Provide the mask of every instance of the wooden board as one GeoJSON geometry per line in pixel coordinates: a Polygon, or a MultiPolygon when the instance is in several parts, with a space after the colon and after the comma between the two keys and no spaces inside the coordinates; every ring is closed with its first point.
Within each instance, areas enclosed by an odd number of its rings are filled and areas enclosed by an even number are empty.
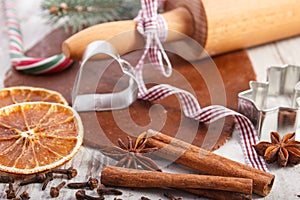
{"type": "MultiPolygon", "coordinates": [[[[233,122],[232,118],[227,118],[224,125],[222,121],[215,122],[208,125],[200,123],[195,136],[192,128],[195,123],[194,120],[183,117],[179,104],[176,98],[173,96],[158,102],[146,102],[138,100],[128,109],[116,111],[113,113],[109,111],[105,112],[97,112],[95,117],[95,112],[90,112],[80,113],[84,123],[85,129],[84,145],[98,146],[102,146],[106,138],[115,143],[117,138],[124,138],[127,134],[135,136],[148,128],[158,129],[167,134],[179,137],[185,140],[191,141],[198,146],[208,149],[215,149],[222,145],[230,136],[233,130],[233,122]],[[154,104],[158,104],[164,107],[166,115],[166,121],[156,126],[147,126],[150,122],[161,117],[163,113],[154,109],[150,111],[155,113],[152,121],[149,117],[149,110],[154,104]],[[121,130],[118,124],[127,125],[127,131],[121,130]],[[119,116],[118,121],[115,121],[114,115],[119,116]],[[179,127],[183,129],[178,135],[179,127]],[[180,125],[181,120],[184,122],[184,126],[180,125]],[[132,122],[128,116],[132,116],[133,122],[132,122]],[[144,129],[140,127],[146,126],[144,129]],[[217,131],[221,128],[222,131],[217,131]]],[[[238,51],[232,53],[223,55],[213,58],[219,72],[223,80],[221,84],[207,85],[205,81],[210,80],[213,84],[215,76],[209,77],[208,71],[212,69],[209,59],[198,61],[199,69],[200,73],[195,71],[194,67],[186,61],[173,55],[171,57],[174,69],[182,75],[192,87],[202,107],[215,103],[222,104],[233,109],[237,108],[237,93],[248,88],[249,81],[255,79],[255,74],[250,62],[245,51],[238,51]],[[220,90],[224,86],[226,93],[225,97],[220,90]],[[226,101],[221,101],[224,97],[226,101]]],[[[8,71],[5,81],[5,86],[27,85],[32,86],[43,87],[61,92],[71,104],[71,93],[76,74],[79,67],[79,63],[74,63],[72,67],[64,71],[54,75],[40,76],[33,76],[22,74],[12,69],[8,71]]],[[[45,57],[60,52],[60,45],[63,40],[69,36],[61,29],[53,31],[40,42],[28,51],[28,56],[45,57]]],[[[106,92],[111,91],[120,74],[113,69],[117,66],[112,66],[107,72],[107,76],[103,77],[98,86],[98,92],[106,92]]],[[[134,52],[125,56],[125,59],[133,63],[137,62],[140,52],[134,52]]],[[[185,87],[175,78],[167,80],[170,84],[185,87]]],[[[93,74],[93,69],[88,73],[93,74]]],[[[94,70],[98,70],[95,66],[94,70]]]]}

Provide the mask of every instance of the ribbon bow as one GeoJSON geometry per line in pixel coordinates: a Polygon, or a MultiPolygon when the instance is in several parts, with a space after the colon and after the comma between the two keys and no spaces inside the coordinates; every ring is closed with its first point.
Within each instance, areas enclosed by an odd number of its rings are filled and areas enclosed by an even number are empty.
{"type": "Polygon", "coordinates": [[[139,95],[141,97],[145,95],[146,91],[142,76],[142,70],[146,56],[147,54],[152,64],[153,63],[158,68],[163,75],[167,77],[171,76],[172,70],[172,66],[170,61],[162,45],[161,41],[165,41],[167,34],[168,27],[166,22],[163,16],[157,13],[158,5],[162,6],[165,1],[149,0],[142,0],[141,3],[142,8],[139,13],[135,20],[138,21],[137,29],[139,33],[143,35],[146,43],[144,52],[136,67],[136,71],[137,77],[140,81],[139,82],[139,86],[140,90],[139,95]],[[166,62],[166,66],[164,65],[164,61],[166,62]]]}

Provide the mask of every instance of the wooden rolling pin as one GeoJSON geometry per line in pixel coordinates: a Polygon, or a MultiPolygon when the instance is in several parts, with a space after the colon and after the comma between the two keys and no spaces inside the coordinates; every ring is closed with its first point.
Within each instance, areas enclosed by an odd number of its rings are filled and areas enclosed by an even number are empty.
{"type": "MultiPolygon", "coordinates": [[[[163,14],[168,24],[168,31],[167,42],[177,40],[181,38],[183,34],[193,38],[205,48],[209,55],[215,55],[230,51],[253,46],[285,38],[300,34],[300,13],[298,10],[300,6],[300,2],[296,0],[236,0],[167,0],[165,7],[166,12],[163,14]],[[177,32],[182,34],[175,34],[177,32]]],[[[74,35],[65,41],[62,46],[65,55],[75,60],[80,60],[87,45],[93,41],[98,40],[109,40],[121,55],[137,48],[141,48],[143,44],[143,38],[136,32],[136,21],[122,21],[105,23],[93,26],[82,31],[74,35]]]]}

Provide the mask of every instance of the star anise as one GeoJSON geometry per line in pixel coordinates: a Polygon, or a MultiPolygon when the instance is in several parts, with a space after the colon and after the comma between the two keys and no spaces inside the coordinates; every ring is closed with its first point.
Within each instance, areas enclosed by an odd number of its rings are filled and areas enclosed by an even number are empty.
{"type": "Polygon", "coordinates": [[[295,165],[299,163],[300,163],[300,143],[299,141],[295,141],[295,133],[289,133],[284,136],[281,141],[279,133],[277,132],[271,132],[270,135],[271,139],[271,143],[269,142],[261,142],[255,145],[254,146],[254,147],[256,151],[259,155],[263,156],[267,163],[272,163],[276,161],[277,160],[279,164],[283,167],[284,167],[289,163],[295,165]]]}
{"type": "Polygon", "coordinates": [[[139,167],[143,169],[155,171],[161,171],[160,169],[154,161],[150,158],[145,155],[147,153],[152,153],[152,152],[157,150],[157,148],[148,148],[146,147],[147,135],[148,134],[144,133],[140,135],[139,135],[135,141],[131,137],[127,136],[127,141],[128,139],[127,146],[119,137],[118,142],[118,146],[107,147],[101,150],[103,154],[114,158],[118,160],[118,163],[115,165],[119,167],[133,168],[138,169],[139,167]]]}

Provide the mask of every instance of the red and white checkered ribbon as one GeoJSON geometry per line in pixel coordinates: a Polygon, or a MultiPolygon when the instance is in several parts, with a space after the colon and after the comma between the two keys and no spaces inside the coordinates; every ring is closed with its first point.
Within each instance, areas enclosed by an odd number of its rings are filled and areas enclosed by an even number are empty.
{"type": "Polygon", "coordinates": [[[147,89],[143,80],[142,71],[146,55],[148,55],[150,60],[155,66],[159,66],[163,75],[170,76],[172,71],[170,62],[158,38],[166,38],[167,30],[166,22],[164,21],[163,17],[157,14],[158,0],[141,0],[142,4],[142,9],[138,17],[138,29],[140,33],[144,35],[146,42],[146,47],[143,55],[136,67],[136,75],[139,86],[139,98],[148,101],[153,101],[162,99],[174,94],[178,96],[185,116],[189,117],[204,123],[210,123],[227,116],[233,116],[234,118],[240,134],[242,148],[244,152],[245,160],[246,164],[253,166],[253,167],[264,171],[268,171],[268,169],[263,158],[258,156],[252,145],[256,144],[258,141],[257,133],[253,125],[250,120],[241,114],[222,106],[214,105],[203,108],[201,108],[196,98],[190,93],[184,90],[165,84],[161,84],[147,89]],[[162,56],[167,64],[167,68],[163,67],[162,56]],[[161,35],[165,34],[165,36],[161,35]]]}
{"type": "Polygon", "coordinates": [[[9,51],[12,64],[15,69],[24,73],[31,74],[49,74],[61,71],[70,66],[72,62],[71,60],[67,58],[62,54],[54,55],[48,58],[36,58],[28,57],[24,54],[23,39],[21,31],[19,22],[15,8],[16,3],[11,0],[4,0],[5,4],[4,4],[8,30],[9,42],[10,46],[9,51]]]}
{"type": "Polygon", "coordinates": [[[146,95],[146,88],[143,79],[142,75],[142,71],[145,59],[147,55],[152,63],[157,66],[162,74],[167,77],[171,76],[172,70],[172,66],[164,49],[162,45],[161,41],[165,41],[167,34],[168,27],[166,22],[163,16],[157,13],[158,6],[163,6],[164,2],[163,0],[158,1],[148,0],[142,0],[141,3],[142,8],[139,13],[135,20],[138,21],[137,29],[139,33],[143,35],[146,43],[144,52],[136,67],[136,77],[139,81],[140,85],[139,86],[139,97],[146,95]],[[164,61],[167,63],[165,68],[164,61]]]}

